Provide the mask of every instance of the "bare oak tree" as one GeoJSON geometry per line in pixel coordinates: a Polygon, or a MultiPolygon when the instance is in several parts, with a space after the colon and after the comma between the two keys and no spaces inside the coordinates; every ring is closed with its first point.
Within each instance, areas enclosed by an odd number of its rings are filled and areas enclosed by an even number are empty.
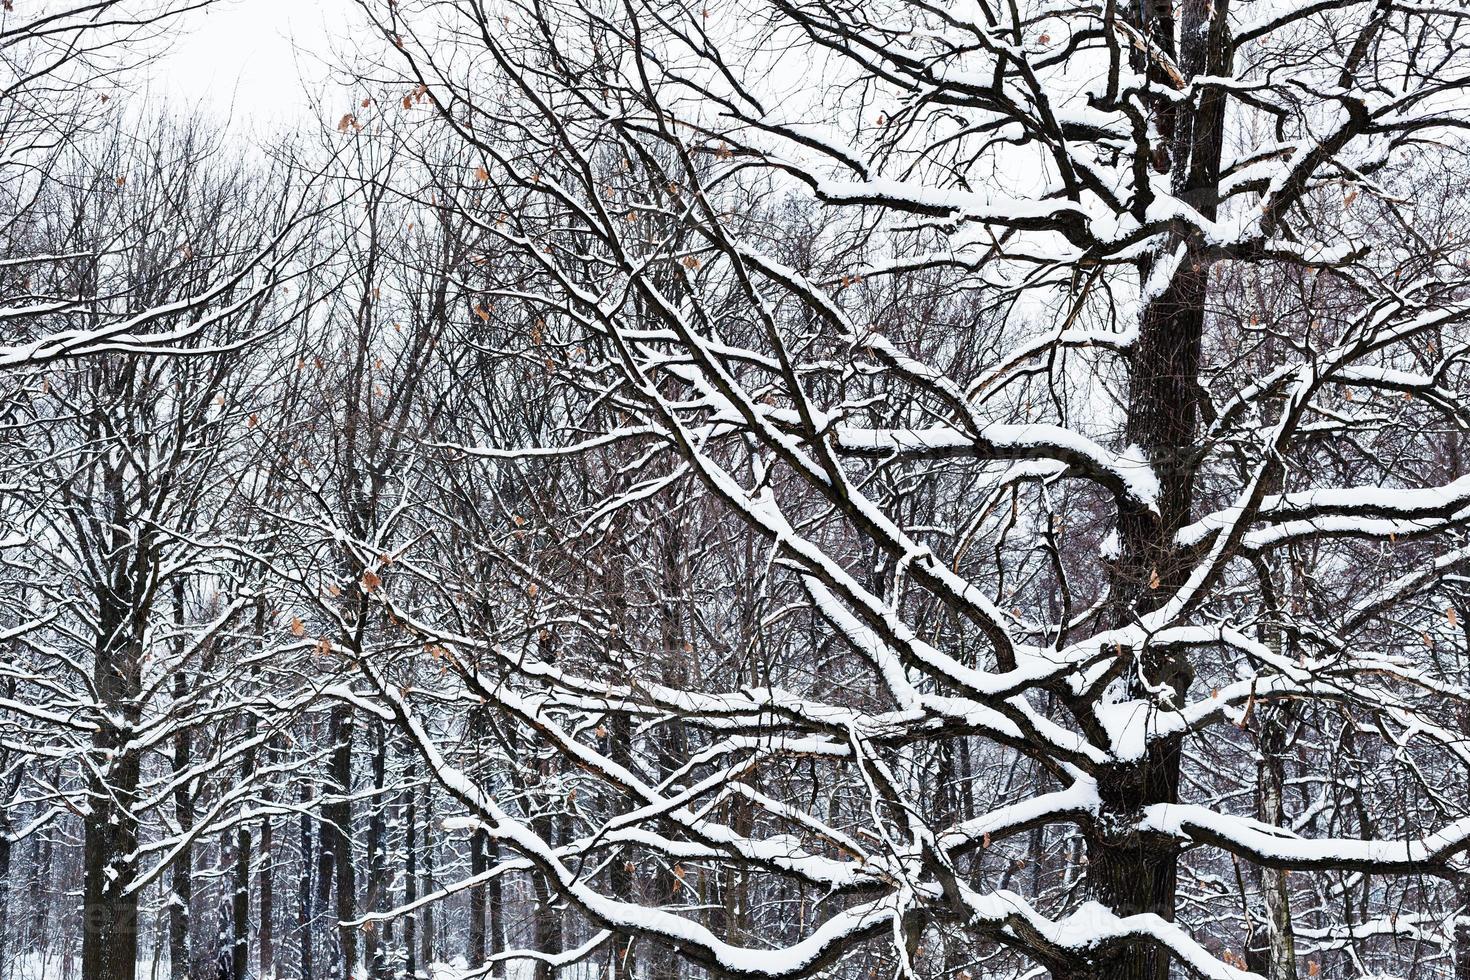
{"type": "MultiPolygon", "coordinates": [[[[1292,870],[1326,876],[1393,925],[1456,907],[1447,886],[1470,839],[1462,798],[1464,659],[1441,660],[1463,562],[1467,490],[1458,472],[1465,277],[1457,190],[1415,205],[1416,175],[1461,172],[1467,61],[1457,11],[1399,3],[1029,5],[793,2],[694,5],[633,3],[364,4],[403,79],[369,126],[406,126],[427,98],[443,132],[477,152],[450,204],[500,251],[472,277],[508,364],[543,363],[557,430],[515,448],[484,432],[459,446],[483,465],[549,473],[569,457],[617,455],[584,471],[602,489],[580,508],[526,526],[514,510],[495,549],[534,601],[504,597],[497,629],[465,631],[384,591],[378,598],[453,665],[457,688],[404,688],[394,679],[418,651],[387,650],[362,665],[435,776],[479,829],[599,930],[588,946],[524,954],[567,963],[612,935],[646,938],[722,975],[807,976],[880,939],[902,973],[957,969],[954,949],[1061,977],[1245,976],[1250,942],[1229,919],[1264,893],[1269,949],[1253,964],[1274,977],[1294,976],[1292,870]],[[664,595],[654,578],[601,593],[517,559],[509,543],[531,534],[606,578],[619,563],[648,561],[611,528],[647,521],[650,508],[676,513],[730,554],[756,547],[760,613],[733,632],[676,622],[672,646],[617,611],[664,595]],[[568,839],[448,758],[422,719],[452,698],[483,701],[618,802],[566,811],[583,829],[568,839]],[[748,873],[800,911],[790,936],[742,942],[711,928],[691,876],[728,888],[748,873]],[[1401,777],[1283,798],[1290,740],[1348,736],[1354,765],[1389,765],[1401,777]],[[636,850],[670,867],[672,890],[640,899],[608,872],[636,850]],[[1260,806],[1222,787],[1218,766],[1262,758],[1260,806]],[[965,805],[931,777],[967,757],[965,805]],[[1262,870],[1239,894],[1207,883],[1232,865],[1262,870]],[[704,645],[733,637],[742,645],[722,664],[704,645]],[[614,729],[638,732],[632,756],[607,740],[614,729]],[[814,645],[772,640],[795,625],[814,645]],[[1030,775],[997,786],[990,767],[1030,775]],[[802,788],[775,774],[809,766],[802,788]]],[[[1320,903],[1312,909],[1321,937],[1360,926],[1320,903]]]]}

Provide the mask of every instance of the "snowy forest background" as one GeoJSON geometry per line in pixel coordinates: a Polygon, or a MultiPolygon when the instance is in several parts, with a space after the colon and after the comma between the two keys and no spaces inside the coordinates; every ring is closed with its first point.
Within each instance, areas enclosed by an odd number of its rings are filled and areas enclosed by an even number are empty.
{"type": "Polygon", "coordinates": [[[257,140],[137,94],[148,68],[209,0],[5,0],[0,15],[0,980],[476,977],[782,980],[786,978],[1470,978],[1470,200],[1470,7],[1432,0],[343,0],[340,32],[319,42],[336,74],[316,116],[257,140]]]}

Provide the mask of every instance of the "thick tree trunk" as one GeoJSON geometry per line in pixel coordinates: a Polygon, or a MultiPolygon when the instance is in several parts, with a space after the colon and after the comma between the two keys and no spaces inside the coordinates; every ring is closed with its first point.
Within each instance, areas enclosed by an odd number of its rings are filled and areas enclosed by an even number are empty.
{"type": "Polygon", "coordinates": [[[134,980],[138,948],[137,895],[130,890],[136,875],[137,822],[133,807],[141,773],[138,752],[129,748],[130,728],[139,721],[140,649],[129,602],[119,596],[125,589],[105,591],[100,606],[93,678],[100,704],[93,741],[93,760],[89,782],[89,808],[84,818],[84,887],[82,971],[87,980],[134,980]]]}
{"type": "MultiPolygon", "coordinates": [[[[1113,573],[1113,624],[1123,625],[1156,607],[1188,579],[1189,559],[1174,547],[1176,532],[1191,519],[1199,409],[1201,363],[1211,258],[1197,242],[1171,239],[1139,268],[1148,290],[1132,358],[1125,439],[1151,464],[1159,483],[1157,513],[1125,506],[1119,516],[1120,556],[1113,573]]],[[[1178,850],[1171,841],[1130,832],[1144,807],[1178,801],[1181,758],[1179,742],[1153,743],[1142,760],[1122,764],[1100,782],[1103,810],[1087,836],[1089,885],[1095,897],[1120,916],[1148,911],[1172,922],[1175,914],[1178,850]]],[[[1172,170],[1174,190],[1210,218],[1216,215],[1224,106],[1218,94],[1206,94],[1194,113],[1184,112],[1165,99],[1156,107],[1161,143],[1152,165],[1156,170],[1172,170]]],[[[1225,73],[1229,56],[1226,0],[1187,0],[1178,7],[1156,0],[1140,3],[1143,31],[1190,76],[1225,73]],[[1183,22],[1176,44],[1176,10],[1183,22]]],[[[1175,704],[1184,704],[1194,671],[1183,653],[1152,648],[1127,680],[1130,698],[1148,698],[1146,687],[1172,688],[1175,704]]],[[[1167,980],[1170,958],[1145,941],[1126,945],[1095,972],[1099,980],[1167,980]]],[[[1165,87],[1171,84],[1154,58],[1135,66],[1165,87]]]]}
{"type": "MultiPolygon", "coordinates": [[[[173,980],[183,980],[190,975],[190,938],[193,897],[193,846],[186,843],[181,846],[170,871],[171,895],[168,902],[168,935],[170,958],[170,975],[173,980]]],[[[174,816],[181,833],[187,837],[194,824],[193,796],[186,781],[180,779],[173,791],[174,816]]],[[[185,726],[176,734],[172,764],[176,779],[189,768],[192,753],[191,734],[185,726]]],[[[187,693],[187,683],[180,667],[174,678],[173,689],[175,700],[182,699],[187,693]]]]}
{"type": "MultiPolygon", "coordinates": [[[[468,897],[468,916],[466,957],[472,969],[484,967],[486,960],[486,912],[487,890],[485,883],[480,883],[471,888],[468,897]]],[[[482,774],[484,770],[483,752],[487,733],[488,719],[484,708],[474,710],[468,721],[469,735],[472,740],[471,751],[474,757],[476,774],[482,774]]],[[[471,877],[483,875],[488,867],[487,847],[489,839],[485,832],[473,831],[469,840],[471,877]]]]}
{"type": "MultiPolygon", "coordinates": [[[[1205,302],[1208,289],[1208,259],[1188,243],[1176,242],[1178,264],[1162,290],[1146,305],[1133,355],[1126,438],[1151,463],[1159,483],[1157,513],[1125,507],[1119,521],[1121,552],[1113,580],[1114,621],[1121,626],[1155,607],[1185,582],[1190,566],[1173,545],[1177,531],[1190,520],[1205,302]]],[[[1165,839],[1144,840],[1127,831],[1147,805],[1178,802],[1181,753],[1178,742],[1152,744],[1142,761],[1122,764],[1101,783],[1104,809],[1088,840],[1089,878],[1095,898],[1122,916],[1146,911],[1173,921],[1177,878],[1177,848],[1165,839]]],[[[1176,705],[1184,703],[1194,672],[1184,655],[1154,647],[1141,660],[1142,681],[1135,672],[1126,678],[1130,698],[1148,698],[1147,687],[1171,687],[1176,705]]],[[[1165,980],[1170,962],[1148,943],[1129,944],[1098,974],[1102,980],[1165,980]]],[[[1160,264],[1177,260],[1167,251],[1140,270],[1147,281],[1160,264]]]]}
{"type": "MultiPolygon", "coordinates": [[[[138,785],[138,759],[130,753],[121,753],[112,764],[99,766],[106,777],[90,779],[92,805],[84,821],[84,890],[82,971],[87,980],[133,980],[138,946],[137,895],[128,891],[136,875],[132,857],[137,843],[136,822],[129,805],[138,785]]],[[[115,732],[103,731],[93,743],[101,751],[114,751],[119,742],[115,732]]]]}
{"type": "MultiPolygon", "coordinates": [[[[504,952],[506,947],[503,913],[503,888],[501,878],[495,877],[488,883],[486,900],[487,928],[489,954],[492,958],[504,952]]],[[[501,857],[499,843],[493,840],[488,843],[486,857],[488,867],[498,866],[501,857]]],[[[505,975],[503,968],[499,975],[505,975]]]]}
{"type": "Polygon", "coordinates": [[[354,726],[350,709],[340,705],[333,708],[329,720],[329,741],[334,747],[328,772],[333,786],[333,796],[322,805],[323,826],[321,846],[323,854],[322,864],[329,880],[319,881],[319,888],[324,898],[329,886],[335,885],[335,908],[337,923],[337,953],[335,974],[351,978],[357,969],[357,930],[341,924],[356,918],[356,880],[352,836],[352,806],[350,800],[352,781],[352,747],[354,726]]]}
{"type": "Polygon", "coordinates": [[[237,831],[235,845],[235,864],[232,877],[230,958],[232,976],[241,980],[248,976],[250,921],[250,866],[252,850],[252,839],[248,830],[242,828],[237,831]]]}
{"type": "MultiPolygon", "coordinates": [[[[170,873],[171,894],[168,903],[168,938],[171,980],[183,980],[191,975],[191,934],[193,894],[193,845],[186,842],[195,822],[194,797],[188,781],[181,778],[192,763],[192,734],[189,726],[180,726],[174,740],[172,766],[176,782],[173,792],[174,816],[180,831],[186,840],[175,857],[170,873]]],[[[172,694],[175,704],[184,701],[189,694],[187,674],[184,668],[185,644],[185,580],[181,577],[174,579],[172,601],[175,636],[173,641],[174,673],[172,680],[172,694]]]]}
{"type": "MultiPolygon", "coordinates": [[[[468,907],[468,944],[467,957],[471,967],[477,969],[485,965],[486,957],[485,917],[486,913],[486,888],[483,883],[470,888],[468,907]]],[[[471,876],[482,875],[487,869],[486,846],[486,835],[478,831],[471,834],[470,852],[471,876]]]]}
{"type": "MultiPolygon", "coordinates": [[[[433,804],[431,787],[425,784],[422,798],[422,873],[420,881],[420,894],[427,895],[434,891],[435,850],[432,833],[433,815],[433,804]]],[[[435,927],[434,909],[431,905],[425,907],[419,923],[420,961],[425,972],[434,961],[435,927]]]]}
{"type": "MultiPolygon", "coordinates": [[[[388,804],[383,794],[387,779],[387,729],[379,722],[375,722],[371,728],[373,753],[371,767],[374,795],[368,833],[368,872],[366,907],[371,912],[386,911],[388,892],[387,817],[388,804]]],[[[365,930],[365,952],[371,980],[384,980],[387,976],[387,954],[392,942],[391,922],[379,922],[365,930]]]]}
{"type": "Polygon", "coordinates": [[[314,866],[313,843],[313,823],[310,813],[312,801],[312,793],[309,780],[303,780],[300,789],[299,844],[300,854],[300,875],[297,891],[298,914],[296,924],[300,973],[301,980],[315,980],[314,940],[312,924],[315,920],[316,904],[313,900],[312,871],[314,866]]]}
{"type": "MultiPolygon", "coordinates": [[[[676,598],[687,592],[682,561],[686,550],[679,526],[675,523],[670,529],[664,546],[663,589],[660,612],[663,653],[663,682],[674,689],[680,689],[688,685],[688,663],[695,654],[683,618],[683,611],[676,598]]],[[[683,720],[675,716],[663,726],[664,736],[657,751],[662,778],[669,778],[677,761],[689,757],[689,737],[683,720]]],[[[678,980],[683,971],[683,958],[670,952],[657,956],[650,965],[649,976],[655,980],[678,980]]],[[[687,901],[685,880],[672,874],[659,880],[662,901],[670,907],[687,901]]]]}
{"type": "Polygon", "coordinates": [[[259,915],[258,948],[258,971],[260,980],[270,980],[274,975],[274,889],[273,885],[274,867],[274,823],[267,815],[262,821],[260,840],[261,865],[258,874],[259,915]]]}
{"type": "MultiPolygon", "coordinates": [[[[12,811],[8,805],[0,805],[0,978],[4,977],[8,968],[8,958],[10,950],[9,937],[12,926],[10,911],[12,904],[12,862],[14,849],[12,811]]],[[[22,761],[12,767],[10,751],[0,752],[0,768],[11,774],[10,784],[6,789],[5,800],[14,801],[25,776],[26,763],[22,761]]],[[[16,680],[10,677],[5,684],[4,694],[7,699],[13,699],[16,692],[16,680]]],[[[17,911],[21,911],[20,903],[16,901],[17,911]]]]}
{"type": "Polygon", "coordinates": [[[32,911],[29,934],[33,937],[43,937],[49,935],[50,903],[43,893],[43,884],[52,880],[54,851],[52,839],[49,834],[41,833],[37,837],[32,873],[28,886],[29,904],[32,911]]]}
{"type": "MultiPolygon", "coordinates": [[[[251,834],[246,826],[241,826],[237,832],[231,908],[232,928],[231,957],[233,976],[242,980],[248,975],[250,927],[250,870],[253,848],[251,834]]],[[[256,752],[254,748],[247,748],[242,758],[241,779],[247,783],[255,778],[256,752]]],[[[257,719],[251,714],[246,717],[243,735],[247,745],[257,737],[257,719]]]]}
{"type": "MultiPolygon", "coordinates": [[[[232,936],[230,951],[232,975],[240,980],[246,979],[249,969],[250,935],[250,869],[253,852],[253,841],[247,824],[237,830],[235,844],[235,862],[231,908],[232,936]]],[[[258,719],[253,712],[247,714],[244,721],[242,737],[246,747],[242,756],[240,777],[244,785],[255,780],[258,754],[253,744],[258,734],[258,719]]],[[[265,605],[257,600],[254,627],[256,637],[263,637],[265,629],[265,605]]]]}
{"type": "Polygon", "coordinates": [[[236,972],[233,941],[225,942],[226,937],[231,936],[233,917],[233,901],[221,906],[218,912],[217,929],[216,935],[221,939],[216,945],[217,952],[213,980],[248,980],[236,972]]]}
{"type": "MultiPolygon", "coordinates": [[[[607,654],[610,664],[627,672],[630,681],[634,661],[626,647],[628,617],[625,570],[622,562],[614,560],[607,563],[608,574],[603,586],[611,619],[615,628],[609,632],[607,654]]],[[[636,769],[633,760],[633,731],[629,716],[622,713],[609,715],[603,727],[602,748],[615,764],[631,771],[636,769]]],[[[634,876],[638,858],[638,849],[629,846],[610,864],[608,885],[612,897],[623,902],[634,902],[634,876]]],[[[628,980],[637,974],[637,939],[631,934],[617,934],[609,944],[609,975],[612,980],[628,980]]],[[[605,804],[613,814],[626,813],[630,804],[624,794],[614,788],[606,794],[605,804]]]]}
{"type": "MultiPolygon", "coordinates": [[[[562,927],[560,911],[556,903],[556,897],[543,877],[537,876],[534,881],[533,938],[533,949],[549,953],[560,953],[562,945],[562,927]]],[[[552,980],[553,972],[551,965],[537,959],[533,964],[532,980],[552,980]]],[[[539,828],[537,832],[545,834],[544,828],[539,828]]]]}
{"type": "MultiPolygon", "coordinates": [[[[1160,488],[1157,514],[1137,509],[1120,514],[1121,554],[1114,573],[1115,622],[1120,626],[1149,610],[1185,580],[1188,567],[1173,548],[1174,533],[1188,521],[1192,497],[1192,469],[1187,455],[1193,447],[1197,425],[1197,379],[1199,374],[1206,275],[1188,251],[1168,287],[1146,307],[1134,355],[1127,438],[1154,465],[1160,488]]],[[[1121,764],[1099,783],[1104,808],[1088,836],[1088,878],[1093,897],[1119,915],[1152,913],[1173,921],[1177,878],[1177,847],[1163,838],[1145,840],[1130,830],[1147,805],[1178,802],[1181,753],[1178,742],[1155,743],[1140,762],[1121,764]]],[[[1149,942],[1127,944],[1098,973],[1100,980],[1166,980],[1170,961],[1149,942]]],[[[1168,685],[1181,705],[1193,676],[1187,660],[1166,650],[1150,649],[1140,667],[1149,686],[1168,685]]],[[[1131,698],[1148,698],[1144,684],[1134,674],[1125,679],[1131,698]]]]}
{"type": "MultiPolygon", "coordinates": [[[[533,949],[552,954],[561,952],[563,945],[563,927],[561,910],[556,894],[543,876],[538,874],[533,879],[534,908],[532,912],[533,928],[533,949]]],[[[548,813],[533,820],[533,830],[552,847],[560,846],[561,841],[558,831],[561,823],[554,814],[548,813]]],[[[539,960],[534,963],[532,974],[533,980],[552,980],[555,973],[549,964],[539,960]]],[[[550,780],[544,778],[543,785],[550,780]]]]}
{"type": "MultiPolygon", "coordinates": [[[[417,797],[410,788],[405,795],[404,844],[405,862],[404,885],[404,905],[411,905],[418,897],[417,797]]],[[[419,964],[417,943],[418,912],[412,912],[404,917],[404,947],[406,954],[406,977],[411,980],[417,977],[419,964]]],[[[406,752],[404,761],[410,761],[406,752]]]]}
{"type": "MultiPolygon", "coordinates": [[[[1125,777],[1102,789],[1103,815],[1096,830],[1087,837],[1088,883],[1094,898],[1120,916],[1151,913],[1173,921],[1177,879],[1177,849],[1168,842],[1146,839],[1135,833],[1109,834],[1113,829],[1134,824],[1143,806],[1164,802],[1178,802],[1179,748],[1176,743],[1165,752],[1153,752],[1144,767],[1131,767],[1125,777]]],[[[1099,968],[1094,976],[1111,980],[1163,980],[1168,976],[1169,958],[1150,943],[1128,944],[1099,968]]]]}
{"type": "MultiPolygon", "coordinates": [[[[1264,823],[1277,827],[1285,825],[1285,759],[1294,722],[1294,707],[1290,701],[1269,706],[1260,712],[1259,758],[1257,772],[1257,817],[1264,823]]],[[[1262,867],[1259,872],[1266,922],[1266,940],[1260,970],[1271,980],[1297,980],[1296,958],[1288,875],[1284,870],[1262,867]]],[[[1280,654],[1279,633],[1271,642],[1273,649],[1280,654]]]]}

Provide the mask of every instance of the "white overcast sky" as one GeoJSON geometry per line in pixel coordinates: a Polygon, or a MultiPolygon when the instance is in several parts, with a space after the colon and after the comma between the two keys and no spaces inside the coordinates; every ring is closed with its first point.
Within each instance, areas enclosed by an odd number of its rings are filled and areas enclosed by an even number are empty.
{"type": "Polygon", "coordinates": [[[223,0],[185,17],[166,54],[153,67],[146,94],[148,100],[167,98],[170,103],[196,108],[212,115],[229,116],[235,123],[255,130],[298,121],[309,111],[313,97],[320,93],[324,70],[322,60],[330,55],[333,40],[342,38],[350,11],[349,0],[223,0]]]}

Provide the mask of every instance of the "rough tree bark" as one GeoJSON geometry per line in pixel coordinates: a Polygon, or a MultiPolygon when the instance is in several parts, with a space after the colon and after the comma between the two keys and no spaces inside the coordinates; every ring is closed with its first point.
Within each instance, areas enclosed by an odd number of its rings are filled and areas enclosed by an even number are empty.
{"type": "MultiPolygon", "coordinates": [[[[1152,296],[1146,292],[1138,339],[1132,357],[1125,438],[1153,466],[1159,482],[1158,513],[1132,509],[1119,515],[1120,556],[1113,573],[1114,621],[1118,626],[1157,606],[1156,596],[1170,596],[1185,580],[1190,564],[1174,545],[1177,532],[1191,519],[1194,487],[1194,449],[1198,435],[1201,362],[1211,258],[1202,242],[1171,238],[1168,247],[1140,262],[1140,282],[1164,281],[1152,296]]],[[[1156,742],[1141,761],[1119,766],[1098,782],[1103,811],[1087,835],[1090,887],[1101,902],[1120,915],[1149,912],[1174,920],[1179,850],[1174,842],[1116,830],[1133,823],[1144,806],[1178,802],[1181,758],[1179,741],[1156,742]]],[[[1161,143],[1152,162],[1155,170],[1170,171],[1176,191],[1209,218],[1216,217],[1224,116],[1223,96],[1207,92],[1194,113],[1182,112],[1176,103],[1162,98],[1155,107],[1161,143]]],[[[1180,7],[1182,50],[1176,44],[1175,7],[1152,0],[1138,6],[1144,32],[1180,67],[1186,79],[1202,74],[1229,74],[1228,0],[1188,0],[1180,7]]],[[[1125,681],[1132,697],[1145,697],[1145,687],[1168,686],[1182,705],[1194,673],[1184,656],[1157,649],[1125,681]]],[[[1144,941],[1127,945],[1098,972],[1099,980],[1167,980],[1170,958],[1144,941]]],[[[1135,67],[1165,90],[1174,84],[1163,65],[1134,51],[1135,67]]]]}
{"type": "MultiPolygon", "coordinates": [[[[431,786],[426,784],[423,790],[421,803],[422,819],[422,869],[419,888],[421,894],[431,894],[435,887],[435,846],[432,832],[433,816],[433,800],[431,786]]],[[[425,968],[434,961],[435,937],[435,922],[433,906],[426,906],[419,921],[419,960],[425,968]]]]}
{"type": "Polygon", "coordinates": [[[300,789],[299,845],[301,873],[297,889],[297,918],[296,927],[301,980],[315,980],[314,938],[311,925],[315,919],[316,904],[313,899],[312,879],[314,834],[311,815],[312,793],[310,781],[303,780],[300,789]]]}
{"type": "MultiPolygon", "coordinates": [[[[414,789],[408,788],[402,795],[404,805],[403,846],[405,858],[404,881],[404,905],[411,905],[418,897],[418,860],[417,829],[418,817],[417,796],[414,789]]],[[[408,978],[415,978],[418,974],[418,912],[411,912],[403,918],[404,928],[405,971],[408,978]]],[[[404,745],[404,768],[406,772],[413,761],[407,753],[408,746],[404,745]]]]}
{"type": "MultiPolygon", "coordinates": [[[[1292,719],[1291,702],[1286,702],[1261,711],[1260,756],[1258,765],[1259,819],[1273,827],[1285,824],[1285,783],[1284,756],[1289,742],[1292,719]]],[[[1267,939],[1265,973],[1269,980],[1296,980],[1295,949],[1287,871],[1262,867],[1261,882],[1266,913],[1267,939]]]]}
{"type": "MultiPolygon", "coordinates": [[[[370,729],[372,749],[371,775],[374,792],[368,831],[368,876],[365,906],[370,913],[386,911],[389,883],[387,844],[387,803],[383,791],[387,783],[387,761],[388,741],[386,727],[375,721],[370,729]]],[[[365,931],[365,953],[370,977],[374,980],[381,980],[387,976],[387,952],[393,942],[391,922],[372,923],[365,931]]]]}
{"type": "MultiPolygon", "coordinates": [[[[468,905],[468,943],[467,958],[472,969],[483,968],[486,960],[486,936],[485,931],[486,909],[486,885],[480,884],[470,889],[468,905]]],[[[478,830],[472,833],[470,841],[470,854],[471,876],[482,875],[487,870],[486,835],[478,830]]]]}
{"type": "MultiPolygon", "coordinates": [[[[192,735],[188,726],[181,726],[175,737],[172,764],[177,783],[173,793],[174,816],[185,841],[175,859],[170,875],[172,894],[169,903],[169,931],[170,975],[173,980],[183,980],[190,975],[190,936],[193,893],[193,848],[188,835],[194,824],[193,796],[186,781],[179,778],[190,767],[192,752],[192,735]]],[[[185,581],[180,577],[173,582],[174,652],[176,667],[172,682],[172,694],[177,703],[188,695],[188,681],[182,662],[185,650],[184,625],[185,581]]]]}
{"type": "MultiPolygon", "coordinates": [[[[242,824],[236,834],[236,852],[231,909],[232,925],[232,940],[231,955],[233,976],[243,979],[248,976],[250,945],[250,867],[253,850],[252,840],[248,825],[242,824]]],[[[254,713],[248,713],[245,718],[243,736],[246,745],[241,764],[241,778],[246,784],[255,777],[257,752],[253,744],[258,734],[258,720],[254,713]]],[[[255,636],[264,636],[265,610],[263,603],[256,602],[255,636]]]]}
{"type": "Polygon", "coordinates": [[[354,976],[358,962],[356,930],[340,924],[355,919],[356,897],[356,880],[352,836],[352,807],[350,799],[352,780],[352,748],[354,728],[352,710],[339,704],[332,709],[329,720],[329,743],[334,746],[328,772],[333,794],[322,804],[322,838],[318,845],[321,849],[323,877],[318,883],[319,896],[324,906],[328,890],[333,888],[337,923],[337,955],[334,973],[346,977],[354,976]]]}
{"type": "Polygon", "coordinates": [[[98,713],[97,728],[92,741],[94,760],[89,779],[89,808],[84,817],[84,884],[82,974],[90,980],[133,980],[138,948],[137,894],[129,889],[136,876],[137,821],[132,805],[139,785],[140,761],[137,751],[128,751],[129,727],[139,722],[137,706],[141,690],[141,648],[134,635],[135,620],[124,570],[119,570],[101,595],[93,680],[103,709],[98,713]]]}
{"type": "MultiPolygon", "coordinates": [[[[486,926],[488,938],[489,954],[492,958],[504,952],[506,948],[504,921],[503,886],[501,877],[495,877],[490,882],[487,889],[487,922],[486,926]]],[[[486,858],[488,867],[496,867],[501,861],[499,842],[492,840],[487,847],[486,858]]]]}
{"type": "Polygon", "coordinates": [[[262,821],[259,846],[261,858],[261,865],[258,873],[259,917],[258,946],[258,972],[261,980],[268,980],[274,976],[274,861],[273,857],[274,843],[274,823],[267,815],[262,821]]]}

